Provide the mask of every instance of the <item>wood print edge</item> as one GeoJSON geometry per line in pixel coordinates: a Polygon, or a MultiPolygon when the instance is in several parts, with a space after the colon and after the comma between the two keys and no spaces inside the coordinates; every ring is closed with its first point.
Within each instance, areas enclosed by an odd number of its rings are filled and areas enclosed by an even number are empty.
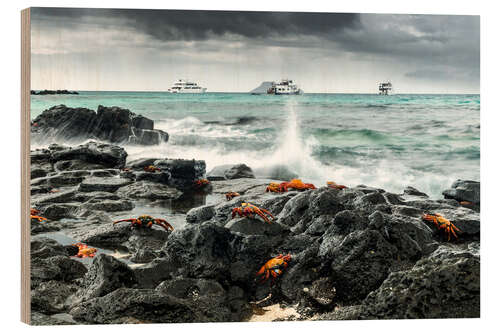
{"type": "Polygon", "coordinates": [[[30,200],[29,177],[30,161],[29,155],[30,149],[30,93],[31,79],[30,75],[31,63],[31,42],[30,9],[28,8],[21,11],[21,150],[21,250],[21,321],[27,324],[31,323],[31,302],[30,297],[31,293],[30,286],[30,234],[29,217],[28,213],[30,206],[30,200]]]}

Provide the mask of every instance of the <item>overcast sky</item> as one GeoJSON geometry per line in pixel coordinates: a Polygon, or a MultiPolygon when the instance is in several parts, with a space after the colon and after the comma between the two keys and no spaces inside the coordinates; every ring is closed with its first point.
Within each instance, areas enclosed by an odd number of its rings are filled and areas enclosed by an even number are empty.
{"type": "Polygon", "coordinates": [[[32,36],[32,89],[115,90],[165,91],[179,78],[191,79],[212,91],[250,91],[262,82],[289,78],[295,80],[305,92],[376,93],[379,81],[392,80],[398,93],[479,93],[480,51],[479,16],[417,15],[257,12],[139,10],[84,9],[63,8],[31,8],[32,36]]]}

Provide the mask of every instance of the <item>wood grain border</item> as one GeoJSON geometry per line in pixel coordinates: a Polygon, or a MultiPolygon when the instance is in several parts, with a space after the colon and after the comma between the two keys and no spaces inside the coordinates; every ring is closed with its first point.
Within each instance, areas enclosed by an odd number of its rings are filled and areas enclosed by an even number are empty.
{"type": "Polygon", "coordinates": [[[29,187],[30,173],[30,95],[31,79],[30,75],[31,63],[31,37],[30,14],[30,8],[21,11],[21,321],[30,325],[31,313],[31,309],[30,266],[30,222],[29,218],[30,202],[30,191],[29,187]]]}

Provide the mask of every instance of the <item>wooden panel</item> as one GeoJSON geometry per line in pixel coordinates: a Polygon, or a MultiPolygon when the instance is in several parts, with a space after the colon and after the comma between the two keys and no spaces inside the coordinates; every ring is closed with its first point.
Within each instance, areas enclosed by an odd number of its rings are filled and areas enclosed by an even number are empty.
{"type": "Polygon", "coordinates": [[[30,94],[31,79],[30,77],[31,63],[31,47],[30,8],[21,11],[21,111],[21,210],[21,321],[28,324],[30,323],[30,310],[31,306],[30,301],[30,221],[29,217],[30,203],[30,191],[29,187],[30,181],[30,94]]]}

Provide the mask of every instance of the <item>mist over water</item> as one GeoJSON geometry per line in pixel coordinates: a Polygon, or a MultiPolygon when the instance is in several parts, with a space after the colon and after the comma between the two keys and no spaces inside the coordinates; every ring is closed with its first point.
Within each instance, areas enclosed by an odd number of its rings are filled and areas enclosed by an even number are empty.
{"type": "MultiPolygon", "coordinates": [[[[479,122],[480,106],[479,95],[399,95],[389,96],[346,94],[307,94],[300,96],[276,96],[240,94],[173,95],[164,93],[132,92],[81,92],[81,95],[32,96],[32,118],[53,105],[62,104],[73,107],[86,107],[96,110],[98,105],[124,107],[155,120],[155,128],[164,130],[170,134],[169,143],[148,147],[124,146],[129,155],[128,160],[144,157],[203,159],[207,162],[207,171],[220,164],[244,163],[255,169],[285,164],[305,181],[321,186],[329,179],[348,186],[362,184],[379,187],[398,193],[407,185],[413,186],[435,198],[441,198],[441,191],[458,178],[479,180],[479,122]]],[[[43,142],[32,142],[32,148],[49,145],[51,139],[43,142]]]]}

